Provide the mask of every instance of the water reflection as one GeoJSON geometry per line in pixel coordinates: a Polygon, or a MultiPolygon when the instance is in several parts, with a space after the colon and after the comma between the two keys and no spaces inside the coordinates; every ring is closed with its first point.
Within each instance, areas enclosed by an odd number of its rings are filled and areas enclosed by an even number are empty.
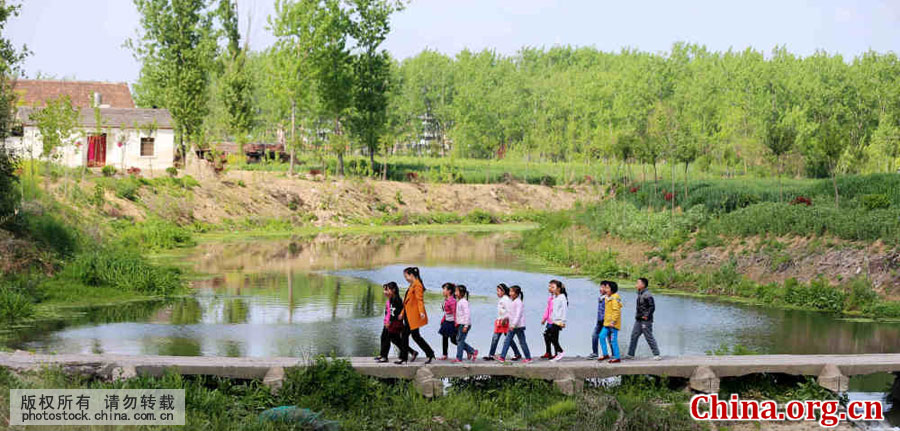
{"type": "MultiPolygon", "coordinates": [[[[524,289],[529,343],[536,355],[544,349],[538,323],[547,297],[546,284],[550,278],[561,278],[570,289],[569,327],[561,333],[561,342],[569,354],[584,355],[590,352],[590,330],[595,322],[597,285],[589,280],[529,272],[505,247],[512,234],[405,235],[336,237],[203,245],[180,260],[196,263],[197,269],[210,272],[213,277],[195,283],[197,295],[172,301],[91,309],[69,321],[46,323],[8,338],[7,347],[59,352],[98,352],[136,354],[242,356],[303,356],[315,353],[370,356],[378,349],[383,304],[381,283],[400,280],[403,266],[420,265],[428,293],[427,306],[432,323],[425,328],[424,335],[439,350],[439,285],[446,280],[466,284],[472,293],[473,331],[468,340],[479,349],[488,347],[495,308],[494,286],[500,282],[520,284],[524,289]]],[[[658,295],[655,331],[664,355],[703,354],[720,346],[740,344],[764,353],[877,353],[894,351],[900,340],[899,324],[839,320],[826,314],[752,307],[690,297],[658,295]]],[[[633,320],[634,290],[621,292],[626,305],[620,344],[626,349],[633,320]]],[[[638,355],[650,354],[643,340],[638,349],[638,355]]]]}

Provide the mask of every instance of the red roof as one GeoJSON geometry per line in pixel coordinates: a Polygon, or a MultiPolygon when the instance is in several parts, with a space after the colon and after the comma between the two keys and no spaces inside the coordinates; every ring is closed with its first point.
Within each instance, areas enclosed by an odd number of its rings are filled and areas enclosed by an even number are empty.
{"type": "Polygon", "coordinates": [[[46,100],[56,98],[62,95],[68,95],[75,107],[88,108],[93,107],[94,100],[93,93],[100,93],[100,103],[102,107],[117,108],[134,108],[135,106],[127,83],[98,82],[88,81],[29,80],[17,80],[14,84],[14,91],[18,97],[17,104],[21,106],[43,106],[46,100]]]}

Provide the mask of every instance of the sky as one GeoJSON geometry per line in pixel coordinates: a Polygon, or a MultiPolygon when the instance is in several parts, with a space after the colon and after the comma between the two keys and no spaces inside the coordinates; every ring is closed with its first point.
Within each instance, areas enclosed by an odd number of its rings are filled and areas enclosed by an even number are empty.
{"type": "MultiPolygon", "coordinates": [[[[626,47],[652,52],[667,51],[675,41],[696,42],[714,50],[742,50],[748,47],[767,52],[782,44],[796,54],[807,55],[821,49],[850,58],[869,50],[900,53],[900,0],[757,0],[749,1],[709,0],[558,0],[412,0],[405,10],[392,17],[392,30],[384,45],[396,58],[404,59],[427,48],[452,55],[466,48],[471,50],[494,49],[501,54],[512,54],[522,47],[551,47],[557,45],[592,46],[605,51],[618,51],[626,47]]],[[[140,65],[122,44],[136,34],[140,19],[130,0],[26,0],[20,15],[7,25],[6,34],[17,46],[26,45],[33,53],[24,63],[26,77],[38,76],[133,83],[138,77],[140,65]]],[[[273,10],[274,0],[238,0],[242,33],[249,34],[251,49],[262,49],[272,44],[275,38],[267,29],[267,17],[273,10]]]]}

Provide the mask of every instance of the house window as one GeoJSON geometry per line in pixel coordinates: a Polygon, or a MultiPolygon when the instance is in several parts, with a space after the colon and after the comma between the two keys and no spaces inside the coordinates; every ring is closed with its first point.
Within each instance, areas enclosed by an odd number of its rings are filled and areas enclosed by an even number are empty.
{"type": "Polygon", "coordinates": [[[154,138],[150,137],[142,137],[140,141],[141,144],[140,149],[140,156],[154,156],[154,138]]]}

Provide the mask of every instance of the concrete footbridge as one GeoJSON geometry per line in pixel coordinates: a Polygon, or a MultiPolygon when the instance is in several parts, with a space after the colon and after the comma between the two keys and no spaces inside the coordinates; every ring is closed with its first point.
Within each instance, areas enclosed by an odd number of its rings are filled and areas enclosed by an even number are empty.
{"type": "MultiPolygon", "coordinates": [[[[836,392],[848,390],[849,376],[881,372],[900,373],[900,354],[863,354],[859,355],[778,355],[666,357],[659,361],[648,359],[627,360],[614,364],[581,358],[569,358],[556,362],[538,360],[529,364],[488,362],[484,361],[456,363],[437,361],[425,366],[422,360],[405,365],[377,362],[371,358],[346,358],[358,373],[376,378],[413,380],[418,391],[426,397],[442,395],[444,386],[441,379],[471,376],[506,376],[550,380],[564,393],[571,394],[581,390],[586,379],[604,378],[622,375],[653,375],[688,379],[690,387],[698,392],[718,392],[720,379],[759,373],[778,373],[816,377],[819,385],[836,392]]],[[[36,370],[45,367],[60,367],[64,372],[84,374],[106,379],[121,379],[139,375],[160,376],[170,369],[185,375],[204,375],[243,379],[259,379],[275,390],[281,387],[286,368],[304,366],[310,360],[296,357],[207,357],[89,354],[35,354],[22,351],[0,352],[0,366],[16,371],[36,370]]]]}

